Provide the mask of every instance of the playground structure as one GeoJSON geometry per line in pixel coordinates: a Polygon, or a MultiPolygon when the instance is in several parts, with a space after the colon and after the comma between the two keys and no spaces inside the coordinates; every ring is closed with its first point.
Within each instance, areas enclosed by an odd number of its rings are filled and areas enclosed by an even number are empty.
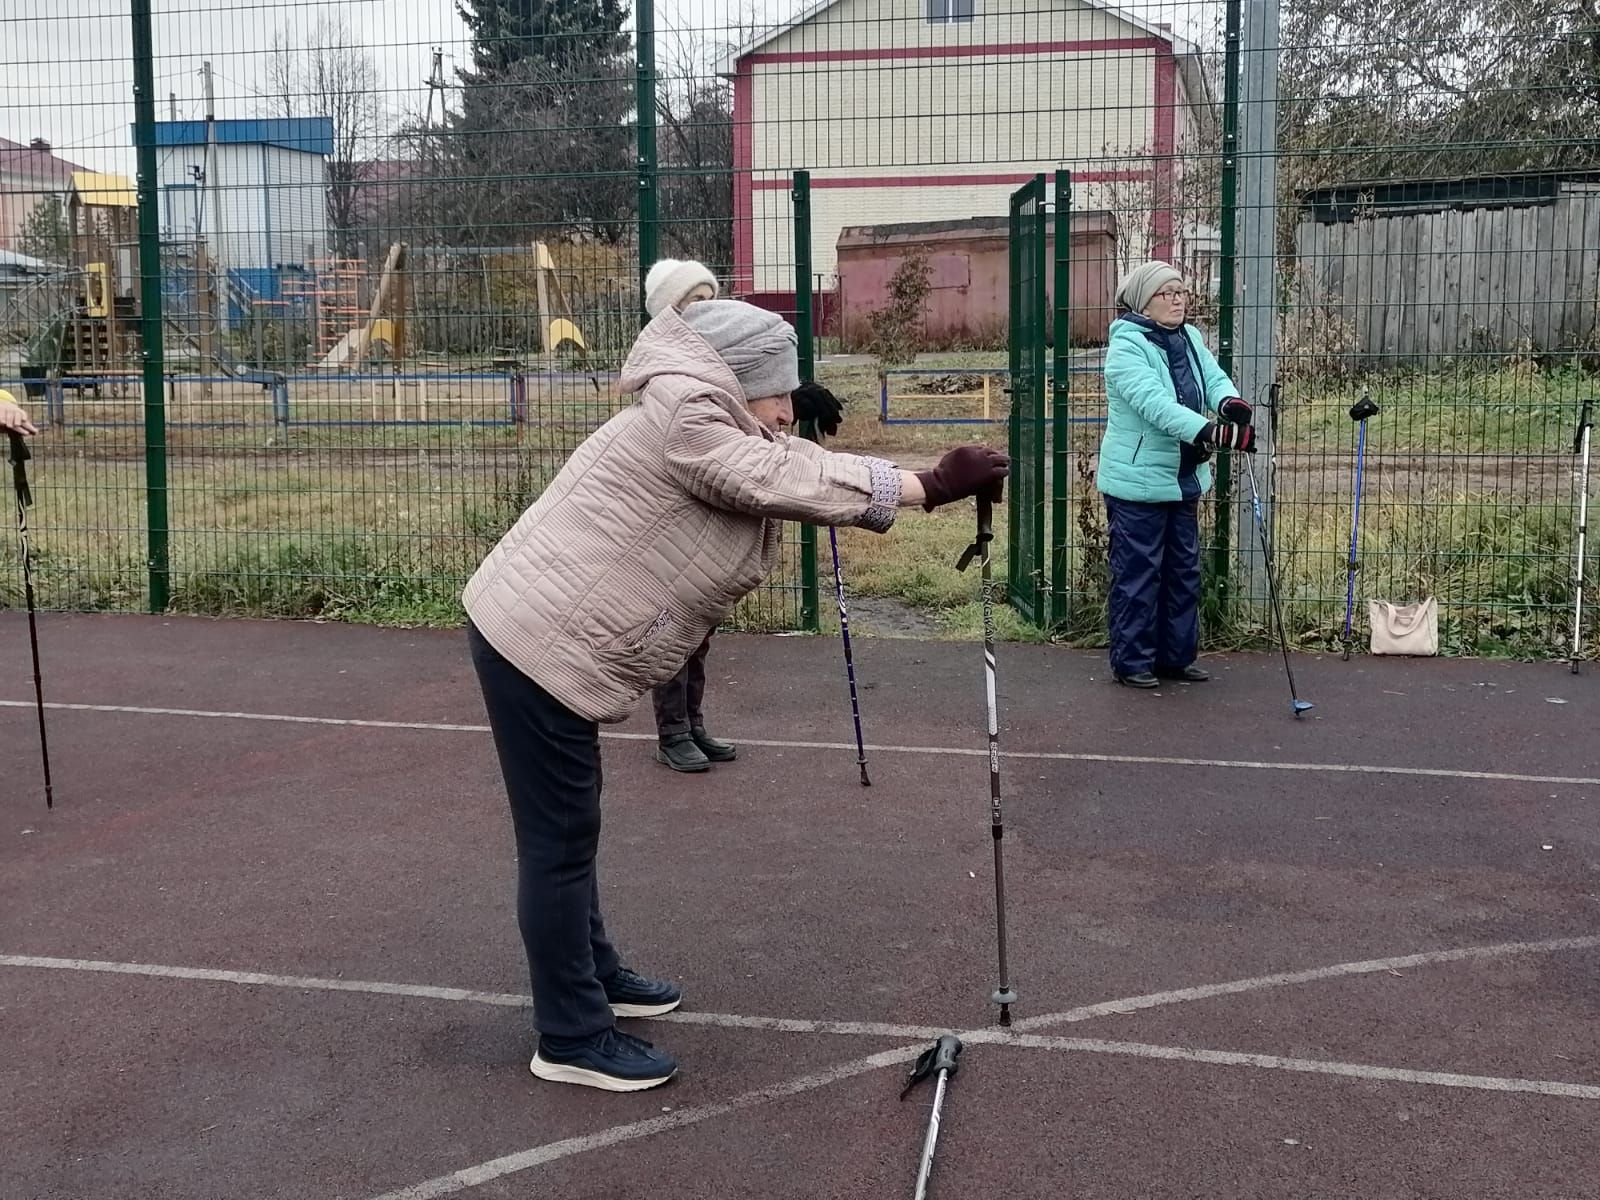
{"type": "MultiPolygon", "coordinates": [[[[274,424],[521,424],[529,414],[530,379],[547,390],[581,382],[598,397],[601,377],[588,368],[589,343],[549,246],[541,242],[499,250],[411,249],[403,242],[391,243],[375,276],[364,257],[332,257],[281,270],[275,297],[264,297],[234,271],[217,267],[204,238],[163,242],[161,269],[172,424],[245,424],[269,416],[274,424]],[[498,379],[493,402],[475,385],[498,379]]],[[[132,184],[119,177],[86,176],[74,186],[71,264],[5,303],[4,327],[21,329],[27,339],[22,385],[50,423],[110,427],[134,423],[142,391],[138,250],[132,184]],[[69,415],[68,393],[78,396],[69,415]]],[[[634,304],[619,280],[609,280],[619,307],[634,304]]]]}

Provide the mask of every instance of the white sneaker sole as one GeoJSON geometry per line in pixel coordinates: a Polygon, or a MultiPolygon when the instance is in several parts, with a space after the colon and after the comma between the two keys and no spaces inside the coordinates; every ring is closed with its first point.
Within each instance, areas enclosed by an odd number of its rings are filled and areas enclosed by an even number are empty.
{"type": "Polygon", "coordinates": [[[536,1054],[530,1063],[530,1071],[534,1076],[547,1081],[580,1085],[613,1092],[633,1092],[651,1089],[666,1083],[675,1071],[659,1077],[640,1079],[624,1079],[587,1068],[577,1066],[548,1062],[536,1054]]]}
{"type": "Polygon", "coordinates": [[[681,1005],[681,997],[669,1003],[653,1005],[629,1004],[611,1004],[610,1008],[615,1016],[623,1018],[644,1018],[660,1016],[673,1011],[681,1005]]]}

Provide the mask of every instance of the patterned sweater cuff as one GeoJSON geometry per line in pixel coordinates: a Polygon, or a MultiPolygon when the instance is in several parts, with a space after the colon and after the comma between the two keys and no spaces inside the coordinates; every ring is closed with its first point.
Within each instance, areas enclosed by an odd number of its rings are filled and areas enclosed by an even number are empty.
{"type": "Polygon", "coordinates": [[[877,533],[886,533],[892,527],[898,514],[902,495],[901,471],[892,462],[870,457],[865,459],[869,469],[872,492],[871,502],[856,523],[858,527],[877,533]]]}

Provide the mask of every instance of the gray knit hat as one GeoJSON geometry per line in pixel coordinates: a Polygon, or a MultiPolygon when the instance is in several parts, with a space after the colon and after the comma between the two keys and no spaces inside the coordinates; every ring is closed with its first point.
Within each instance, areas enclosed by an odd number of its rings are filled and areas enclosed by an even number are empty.
{"type": "Polygon", "coordinates": [[[1130,272],[1119,285],[1115,299],[1118,305],[1135,313],[1142,313],[1156,293],[1169,283],[1182,281],[1182,274],[1166,262],[1155,260],[1146,263],[1130,272]]]}
{"type": "Polygon", "coordinates": [[[690,304],[682,313],[683,322],[709,342],[735,375],[747,399],[760,399],[787,396],[799,387],[796,332],[782,317],[739,300],[709,300],[690,304]]]}

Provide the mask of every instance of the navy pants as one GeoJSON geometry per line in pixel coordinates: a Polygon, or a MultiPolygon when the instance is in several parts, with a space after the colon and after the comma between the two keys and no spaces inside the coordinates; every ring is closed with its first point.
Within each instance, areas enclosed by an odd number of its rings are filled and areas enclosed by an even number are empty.
{"type": "Polygon", "coordinates": [[[1110,583],[1109,608],[1110,660],[1114,673],[1125,676],[1156,670],[1177,670],[1192,664],[1197,656],[1199,631],[1198,612],[1201,582],[1197,500],[1149,504],[1122,500],[1108,495],[1104,497],[1108,512],[1110,583]]]}
{"type": "Polygon", "coordinates": [[[504,658],[469,624],[469,640],[508,794],[517,850],[519,926],[527,955],[539,1033],[563,1037],[584,1037],[611,1028],[615,1022],[601,982],[617,972],[620,960],[606,933],[600,910],[596,863],[601,826],[600,798],[602,782],[598,725],[570,711],[504,658]]]}

